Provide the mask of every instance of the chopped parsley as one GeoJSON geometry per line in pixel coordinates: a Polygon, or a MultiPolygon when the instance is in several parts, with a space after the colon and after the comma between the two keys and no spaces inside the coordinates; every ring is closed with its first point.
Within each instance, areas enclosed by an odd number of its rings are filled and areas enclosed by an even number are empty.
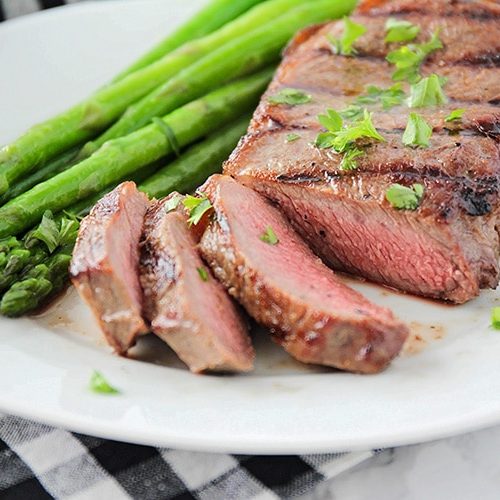
{"type": "Polygon", "coordinates": [[[433,106],[438,106],[447,102],[448,100],[442,89],[443,80],[437,74],[433,74],[428,77],[424,78],[417,83],[411,86],[411,92],[408,101],[409,107],[414,108],[433,106]]]}
{"type": "Polygon", "coordinates": [[[451,111],[449,115],[445,118],[445,122],[460,121],[461,121],[464,113],[465,113],[466,109],[460,108],[459,109],[455,109],[451,111]]]}
{"type": "Polygon", "coordinates": [[[356,157],[357,158],[364,155],[363,151],[356,147],[354,147],[349,149],[345,152],[339,167],[341,170],[348,171],[355,170],[357,167],[356,157]]]}
{"type": "Polygon", "coordinates": [[[321,148],[331,148],[340,153],[344,152],[354,143],[359,139],[370,138],[380,141],[386,140],[377,132],[372,121],[372,115],[365,109],[363,113],[363,118],[346,125],[341,115],[333,109],[328,109],[326,115],[319,115],[318,119],[321,125],[327,129],[327,132],[319,134],[316,141],[316,145],[321,148]]]}
{"type": "Polygon", "coordinates": [[[365,26],[355,23],[349,17],[344,17],[343,21],[344,23],[344,28],[342,36],[338,39],[331,36],[332,35],[327,35],[327,39],[331,44],[334,50],[335,54],[347,56],[355,55],[356,51],[353,45],[356,40],[366,33],[367,29],[365,26]]]}
{"type": "Polygon", "coordinates": [[[48,249],[49,253],[53,253],[57,248],[74,242],[79,228],[79,221],[73,216],[61,218],[59,222],[55,220],[51,211],[46,211],[43,216],[39,225],[25,236],[25,247],[30,248],[40,242],[44,243],[48,249]]]}
{"type": "Polygon", "coordinates": [[[358,105],[354,104],[350,104],[348,107],[338,112],[343,119],[348,120],[357,120],[363,117],[364,112],[364,108],[358,105]]]}
{"type": "Polygon", "coordinates": [[[365,109],[363,112],[363,118],[347,124],[344,121],[341,114],[332,109],[328,109],[325,115],[319,115],[318,119],[320,123],[328,131],[320,133],[317,137],[315,144],[318,148],[323,149],[333,148],[338,153],[342,153],[346,154],[339,167],[344,170],[354,170],[357,166],[355,159],[361,155],[362,151],[356,147],[356,141],[363,139],[373,139],[379,141],[386,141],[375,129],[372,120],[372,115],[365,109]]]}
{"type": "Polygon", "coordinates": [[[265,231],[260,237],[260,240],[270,245],[275,245],[279,243],[279,240],[272,227],[268,226],[265,231]]]}
{"type": "Polygon", "coordinates": [[[406,42],[414,40],[420,32],[420,27],[413,24],[405,20],[401,20],[393,18],[389,18],[385,25],[386,33],[385,41],[386,43],[395,42],[406,42]]]}
{"type": "Polygon", "coordinates": [[[493,307],[491,313],[491,324],[494,329],[499,330],[500,330],[500,307],[496,306],[498,307],[493,307]]]}
{"type": "Polygon", "coordinates": [[[397,67],[391,78],[395,81],[399,81],[406,80],[411,83],[416,83],[421,77],[419,73],[420,67],[427,56],[434,51],[442,48],[443,46],[439,38],[439,31],[436,31],[428,42],[420,44],[409,44],[392,51],[387,55],[386,60],[397,67]]]}
{"type": "Polygon", "coordinates": [[[300,135],[299,135],[295,133],[291,133],[286,136],[286,141],[287,143],[294,142],[300,139],[300,135]]]}
{"type": "Polygon", "coordinates": [[[181,201],[182,197],[180,194],[177,193],[173,195],[165,202],[164,207],[166,212],[168,213],[176,209],[181,201]]]}
{"type": "Polygon", "coordinates": [[[308,103],[312,101],[312,95],[307,94],[300,90],[292,88],[284,88],[278,92],[278,93],[268,97],[268,102],[275,105],[282,104],[291,105],[293,106],[308,103]]]}
{"type": "Polygon", "coordinates": [[[386,89],[381,88],[373,85],[369,85],[366,90],[366,93],[358,97],[355,102],[359,104],[367,105],[380,103],[385,111],[395,106],[402,104],[406,95],[402,88],[402,83],[397,83],[386,89]]]}
{"type": "Polygon", "coordinates": [[[394,208],[402,210],[416,210],[419,206],[424,194],[424,186],[420,184],[413,184],[410,188],[396,183],[391,185],[386,192],[386,198],[388,201],[394,208]]]}
{"type": "Polygon", "coordinates": [[[207,282],[209,278],[209,275],[207,270],[203,267],[199,267],[198,266],[197,271],[201,280],[205,282],[207,282]]]}
{"type": "Polygon", "coordinates": [[[189,217],[188,221],[189,225],[197,225],[200,221],[206,212],[212,209],[212,205],[206,196],[195,197],[195,196],[188,195],[183,199],[183,204],[189,211],[189,217]]]}
{"type": "Polygon", "coordinates": [[[106,394],[115,395],[121,392],[109,384],[102,374],[97,371],[94,371],[91,377],[89,385],[89,389],[93,392],[102,394],[106,394]]]}
{"type": "Polygon", "coordinates": [[[421,146],[425,147],[429,146],[429,140],[432,134],[432,129],[424,119],[422,116],[416,113],[410,113],[406,128],[402,138],[403,145],[416,147],[421,146]]]}

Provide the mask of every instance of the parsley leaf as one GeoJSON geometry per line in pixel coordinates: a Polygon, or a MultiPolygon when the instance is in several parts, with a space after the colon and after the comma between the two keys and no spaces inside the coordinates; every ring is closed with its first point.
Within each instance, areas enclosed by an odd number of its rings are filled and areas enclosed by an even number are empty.
{"type": "Polygon", "coordinates": [[[279,243],[279,240],[273,229],[269,226],[268,225],[265,232],[260,236],[260,240],[270,245],[275,245],[279,243]]]}
{"type": "Polygon", "coordinates": [[[386,89],[381,88],[373,85],[368,86],[365,94],[358,97],[355,102],[359,104],[366,104],[364,105],[377,104],[379,101],[385,111],[395,106],[402,104],[406,95],[402,88],[402,83],[397,83],[386,89]]]}
{"type": "Polygon", "coordinates": [[[182,197],[179,193],[175,193],[177,194],[172,195],[164,204],[165,211],[168,213],[176,209],[181,201],[182,197]]]}
{"type": "Polygon", "coordinates": [[[49,253],[53,253],[59,244],[59,229],[51,211],[45,211],[39,226],[28,234],[25,243],[27,248],[34,246],[39,241],[43,242],[48,247],[49,253]]]}
{"type": "Polygon", "coordinates": [[[339,113],[342,118],[346,120],[356,120],[361,119],[364,113],[364,109],[360,106],[355,104],[350,104],[348,107],[340,111],[339,113]]]}
{"type": "Polygon", "coordinates": [[[287,143],[294,142],[300,139],[300,135],[293,133],[291,133],[286,136],[286,141],[287,143]]]}
{"type": "Polygon", "coordinates": [[[406,80],[411,83],[416,83],[421,77],[419,73],[420,67],[427,56],[434,51],[443,47],[439,37],[439,31],[436,31],[428,42],[420,44],[409,44],[392,51],[387,55],[386,60],[397,67],[391,78],[396,81],[406,80]]]}
{"type": "Polygon", "coordinates": [[[426,147],[429,146],[429,140],[432,134],[432,128],[427,123],[422,116],[416,113],[410,113],[406,128],[403,135],[402,140],[403,144],[407,146],[422,146],[426,147]]]}
{"type": "Polygon", "coordinates": [[[348,171],[355,170],[357,167],[356,157],[357,158],[364,155],[363,151],[355,147],[347,150],[344,155],[339,167],[341,170],[348,171]]]}
{"type": "Polygon", "coordinates": [[[334,50],[335,54],[347,56],[353,56],[356,52],[353,46],[354,42],[364,34],[368,29],[364,26],[351,21],[347,16],[343,18],[344,26],[343,35],[339,40],[327,34],[327,38],[334,50]]]}
{"type": "Polygon", "coordinates": [[[291,88],[284,88],[274,95],[268,97],[268,102],[275,105],[281,104],[292,105],[298,105],[307,103],[312,101],[312,96],[301,91],[297,89],[291,88]]]}
{"type": "Polygon", "coordinates": [[[209,278],[209,276],[207,270],[203,267],[199,267],[198,266],[197,271],[201,280],[205,282],[207,282],[209,278]]]}
{"type": "Polygon", "coordinates": [[[459,109],[455,109],[451,111],[449,115],[445,118],[445,122],[460,121],[461,121],[464,113],[465,113],[466,109],[460,108],[459,109]]]}
{"type": "Polygon", "coordinates": [[[328,131],[318,134],[315,143],[316,147],[323,149],[333,148],[337,153],[346,153],[339,166],[343,170],[354,170],[357,166],[354,158],[360,157],[363,152],[355,146],[357,140],[369,138],[381,141],[386,141],[377,131],[374,126],[372,120],[372,116],[365,108],[363,112],[363,118],[355,121],[349,124],[345,125],[341,114],[332,109],[328,109],[327,114],[318,116],[319,121],[328,131]]]}
{"type": "Polygon", "coordinates": [[[91,391],[96,393],[105,394],[115,395],[121,392],[109,384],[102,374],[95,370],[92,375],[90,380],[89,387],[91,391]]]}
{"type": "Polygon", "coordinates": [[[413,184],[410,188],[396,183],[391,185],[386,192],[386,198],[394,208],[402,210],[416,210],[420,204],[424,194],[424,187],[420,184],[413,184]]]}
{"type": "Polygon", "coordinates": [[[413,24],[408,21],[393,18],[389,18],[385,24],[385,28],[387,33],[385,39],[385,43],[396,42],[403,42],[412,41],[418,35],[420,31],[420,27],[413,24]]]}
{"type": "Polygon", "coordinates": [[[430,106],[437,106],[446,103],[448,100],[442,89],[442,81],[438,75],[433,74],[428,77],[424,78],[414,85],[411,86],[411,92],[408,101],[409,107],[414,108],[430,106]]]}
{"type": "Polygon", "coordinates": [[[498,307],[493,307],[491,313],[491,324],[495,330],[500,330],[500,307],[496,306],[498,307]]]}
{"type": "Polygon", "coordinates": [[[205,213],[210,210],[212,206],[210,202],[206,196],[197,197],[189,195],[183,199],[183,204],[189,211],[189,217],[188,221],[189,225],[197,225],[200,221],[205,213]]]}

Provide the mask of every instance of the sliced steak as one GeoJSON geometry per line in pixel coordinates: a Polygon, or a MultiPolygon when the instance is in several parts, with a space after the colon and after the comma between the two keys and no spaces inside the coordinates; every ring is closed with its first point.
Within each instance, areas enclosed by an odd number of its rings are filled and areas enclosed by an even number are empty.
{"type": "Polygon", "coordinates": [[[141,250],[140,272],[145,302],[145,316],[150,321],[153,332],[169,345],[193,372],[244,372],[252,370],[254,354],[246,326],[234,304],[220,283],[216,281],[202,261],[197,249],[197,236],[188,226],[186,214],[180,209],[167,212],[165,204],[174,196],[180,196],[175,194],[165,200],[156,202],[150,207],[146,215],[141,250]]]}
{"type": "Polygon", "coordinates": [[[311,251],[290,226],[284,216],[261,196],[226,176],[213,176],[200,190],[208,196],[214,207],[215,215],[200,243],[201,252],[216,276],[257,321],[270,329],[277,341],[295,358],[306,363],[320,364],[354,372],[375,373],[383,370],[399,352],[408,334],[406,327],[394,317],[390,311],[375,305],[340,281],[311,251]],[[261,239],[270,227],[278,238],[274,245],[261,239]]]}
{"type": "Polygon", "coordinates": [[[142,302],[142,293],[138,277],[139,245],[144,217],[149,203],[147,197],[138,191],[133,182],[124,182],[99,201],[81,223],[79,234],[74,250],[70,268],[71,278],[80,295],[88,304],[98,321],[108,343],[120,354],[124,354],[135,342],[137,335],[149,331],[141,316],[142,302]]]}
{"type": "MultiPolygon", "coordinates": [[[[225,166],[225,172],[263,194],[279,206],[318,255],[331,266],[410,293],[462,303],[478,295],[481,288],[495,288],[499,282],[500,174],[500,71],[498,67],[500,31],[498,5],[492,2],[444,0],[416,1],[397,0],[393,2],[367,1],[361,7],[363,14],[353,18],[367,27],[367,33],[356,41],[357,57],[334,55],[326,35],[338,37],[343,27],[342,21],[309,28],[298,34],[287,49],[284,60],[256,112],[248,132],[225,166]],[[444,48],[433,53],[422,67],[423,76],[434,72],[449,79],[443,88],[450,101],[444,106],[408,109],[404,103],[386,111],[378,104],[365,106],[373,113],[373,122],[387,142],[361,144],[366,154],[359,158],[357,170],[345,171],[340,168],[342,156],[331,150],[321,150],[313,145],[321,126],[316,117],[330,107],[339,111],[346,108],[371,85],[386,88],[394,84],[391,77],[395,68],[385,60],[385,55],[397,45],[384,43],[384,14],[395,15],[423,27],[418,41],[426,40],[432,31],[440,27],[444,48]],[[396,210],[385,199],[386,190],[394,183],[406,185],[421,183],[426,191],[421,204],[416,211],[396,210]],[[403,146],[401,139],[410,111],[416,111],[424,117],[433,129],[429,147],[414,149],[403,146]],[[312,96],[311,102],[299,106],[273,105],[267,99],[284,88],[300,89],[312,96]],[[446,116],[455,108],[466,109],[461,122],[446,122],[446,116]],[[287,143],[287,136],[292,132],[300,138],[287,143]],[[460,8],[453,13],[452,5],[460,8]]],[[[408,93],[410,87],[405,82],[401,88],[408,93]]]]}

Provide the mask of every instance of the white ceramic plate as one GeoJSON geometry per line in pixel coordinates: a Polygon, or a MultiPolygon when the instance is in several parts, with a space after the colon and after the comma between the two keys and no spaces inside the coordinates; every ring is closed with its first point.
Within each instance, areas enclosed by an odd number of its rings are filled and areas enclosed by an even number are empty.
{"type": "MultiPolygon", "coordinates": [[[[133,355],[140,360],[121,359],[108,352],[88,311],[71,289],[64,299],[38,319],[0,320],[0,410],[85,433],[132,442],[199,450],[262,453],[318,452],[363,449],[420,442],[500,423],[500,334],[489,327],[489,309],[500,301],[498,292],[487,292],[470,304],[457,308],[394,294],[378,287],[357,283],[353,284],[373,300],[392,309],[412,327],[413,337],[404,354],[383,374],[375,376],[357,376],[302,366],[289,358],[261,332],[257,336],[258,367],[251,375],[231,377],[191,375],[169,350],[155,338],[144,338],[133,355]],[[97,368],[123,392],[121,396],[109,397],[91,394],[87,389],[90,373],[97,368]]],[[[100,85],[200,5],[200,1],[160,0],[156,1],[85,3],[36,15],[0,25],[0,144],[13,139],[30,125],[59,111],[100,85]]]]}

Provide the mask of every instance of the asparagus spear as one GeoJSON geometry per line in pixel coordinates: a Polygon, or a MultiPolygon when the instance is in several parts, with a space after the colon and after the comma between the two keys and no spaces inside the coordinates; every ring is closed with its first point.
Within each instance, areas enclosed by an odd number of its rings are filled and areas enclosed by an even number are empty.
{"type": "Polygon", "coordinates": [[[132,73],[145,67],[151,64],[182,45],[189,41],[206,35],[214,31],[234,19],[253,6],[263,1],[261,0],[212,0],[209,4],[171,34],[161,41],[154,47],[128,67],[128,68],[115,77],[114,81],[120,80],[132,73]]]}
{"type": "Polygon", "coordinates": [[[76,158],[80,149],[79,147],[74,147],[47,163],[27,177],[20,180],[8,189],[0,198],[0,205],[4,204],[30,189],[34,186],[48,179],[70,167],[76,158]]]}
{"type": "Polygon", "coordinates": [[[246,115],[234,123],[215,133],[200,143],[190,148],[178,159],[159,170],[139,186],[140,190],[152,197],[161,198],[174,191],[185,193],[192,191],[208,178],[212,174],[220,171],[223,161],[227,159],[231,152],[237,144],[239,139],[244,135],[249,124],[250,116],[246,115]]]}
{"type": "MultiPolygon", "coordinates": [[[[152,197],[164,196],[173,191],[187,192],[192,190],[214,172],[219,171],[223,162],[237,143],[239,138],[245,133],[249,120],[248,114],[220,131],[210,136],[202,142],[188,149],[181,157],[165,167],[138,187],[152,197]]],[[[73,229],[56,252],[50,255],[46,252],[44,259],[32,263],[30,258],[31,269],[27,272],[11,277],[9,283],[10,288],[4,295],[0,305],[0,313],[12,317],[17,317],[30,312],[37,308],[65,286],[68,280],[68,264],[73,246],[76,239],[76,229],[79,225],[75,222],[73,229]]],[[[92,197],[74,205],[68,210],[76,215],[87,213],[96,200],[92,197]]],[[[12,237],[0,243],[0,251],[7,252],[22,247],[23,242],[12,237]]],[[[141,175],[147,175],[149,169],[145,169],[141,175]]],[[[106,193],[99,193],[99,198],[106,193]]]]}
{"type": "Polygon", "coordinates": [[[0,313],[6,316],[17,317],[27,313],[37,308],[48,296],[58,292],[66,285],[67,279],[68,267],[72,256],[68,253],[58,253],[50,258],[47,262],[37,265],[30,271],[26,275],[23,280],[16,282],[4,295],[0,303],[0,313]]]}
{"type": "Polygon", "coordinates": [[[295,32],[299,29],[310,24],[341,16],[349,12],[355,4],[355,0],[344,0],[336,2],[331,0],[315,0],[291,9],[275,19],[269,21],[260,27],[241,36],[215,50],[187,68],[135,104],[130,106],[122,118],[95,141],[86,145],[82,151],[82,157],[86,157],[110,139],[125,135],[148,123],[154,116],[161,116],[191,100],[232,79],[252,72],[278,59],[281,50],[295,32]]]}
{"type": "Polygon", "coordinates": [[[180,146],[185,146],[206,135],[213,130],[236,118],[256,105],[259,97],[272,76],[273,69],[267,69],[259,74],[232,83],[182,107],[162,119],[127,136],[110,141],[89,158],[26,192],[0,208],[0,238],[12,236],[36,224],[46,210],[59,211],[78,201],[98,192],[107,186],[145,166],[173,152],[173,136],[180,146]]]}
{"type": "MultiPolygon", "coordinates": [[[[32,128],[12,144],[0,150],[0,195],[4,194],[17,180],[27,173],[44,164],[66,149],[90,139],[116,120],[130,105],[193,63],[220,46],[274,17],[285,8],[309,1],[307,0],[271,0],[252,9],[247,13],[211,35],[192,42],[167,55],[163,58],[115,83],[98,90],[91,97],[51,119],[32,128]]],[[[184,93],[181,88],[178,93],[186,96],[177,100],[177,105],[166,107],[165,111],[154,116],[160,116],[214,89],[216,84],[207,86],[198,93],[184,93]]],[[[133,129],[135,130],[148,123],[148,119],[133,129]]],[[[49,172],[55,167],[50,163],[48,167],[49,172]]],[[[126,133],[112,136],[117,137],[131,131],[127,129],[126,133]]]]}

